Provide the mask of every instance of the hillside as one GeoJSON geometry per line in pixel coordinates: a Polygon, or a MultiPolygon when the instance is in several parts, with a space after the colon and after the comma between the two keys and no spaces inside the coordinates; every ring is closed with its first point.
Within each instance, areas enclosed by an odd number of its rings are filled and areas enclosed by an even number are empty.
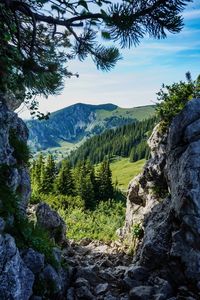
{"type": "Polygon", "coordinates": [[[93,105],[78,103],[55,112],[51,114],[49,119],[41,121],[33,120],[26,121],[26,124],[29,130],[29,144],[34,152],[42,150],[61,151],[65,155],[80,143],[89,137],[101,133],[106,129],[114,128],[137,120],[142,120],[148,118],[154,114],[155,109],[153,105],[133,108],[121,108],[113,104],[93,105]]]}
{"type": "Polygon", "coordinates": [[[110,165],[110,166],[112,173],[112,177],[114,185],[117,181],[117,186],[120,190],[125,191],[127,191],[128,185],[131,180],[140,173],[145,163],[145,159],[143,159],[133,163],[130,162],[128,158],[120,158],[119,160],[113,161],[110,165]]]}
{"type": "Polygon", "coordinates": [[[118,127],[114,129],[107,130],[101,134],[93,136],[80,146],[77,150],[72,152],[69,158],[72,164],[76,165],[78,161],[82,161],[89,160],[92,164],[96,164],[102,161],[106,157],[110,159],[114,157],[129,157],[132,162],[145,158],[149,158],[149,149],[146,142],[153,129],[157,118],[153,117],[146,120],[141,121],[137,121],[118,127]]]}

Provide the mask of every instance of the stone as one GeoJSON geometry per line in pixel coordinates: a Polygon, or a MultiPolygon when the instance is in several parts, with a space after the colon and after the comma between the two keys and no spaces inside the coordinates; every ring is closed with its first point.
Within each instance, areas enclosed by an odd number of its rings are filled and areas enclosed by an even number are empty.
{"type": "Polygon", "coordinates": [[[86,286],[83,286],[79,287],[79,288],[75,290],[75,292],[77,299],[84,300],[94,300],[95,298],[93,294],[91,293],[90,289],[86,286]]]}
{"type": "Polygon", "coordinates": [[[56,263],[58,264],[56,265],[60,265],[62,260],[62,250],[56,247],[54,247],[52,251],[52,254],[56,263]]]}
{"type": "Polygon", "coordinates": [[[51,265],[47,265],[44,269],[42,273],[40,273],[40,278],[44,285],[44,287],[50,294],[51,295],[55,295],[61,293],[63,287],[61,278],[60,277],[56,271],[51,265]]]}
{"type": "Polygon", "coordinates": [[[35,274],[39,273],[44,267],[44,261],[45,259],[44,254],[42,254],[30,248],[29,249],[23,252],[22,254],[22,258],[26,266],[35,274]]]}
{"type": "MultiPolygon", "coordinates": [[[[11,138],[13,134],[18,140],[27,145],[28,135],[28,130],[24,122],[19,118],[18,118],[17,114],[7,108],[5,99],[0,94],[0,165],[6,166],[6,180],[5,184],[9,187],[9,189],[15,193],[17,191],[20,200],[17,204],[21,214],[26,215],[26,210],[30,196],[31,191],[29,174],[27,166],[25,162],[17,160],[15,150],[15,146],[13,143],[11,138]]],[[[6,199],[1,199],[1,194],[0,196],[0,203],[6,199]]]]}
{"type": "Polygon", "coordinates": [[[168,297],[167,299],[165,294],[155,294],[154,296],[154,300],[164,300],[168,299],[168,297]]]}
{"type": "Polygon", "coordinates": [[[29,300],[32,294],[32,289],[34,281],[34,276],[30,269],[28,269],[21,258],[13,237],[8,234],[3,235],[5,236],[0,235],[0,290],[1,300],[13,299],[14,300],[29,300]]]}
{"type": "Polygon", "coordinates": [[[5,222],[0,216],[0,235],[4,230],[5,226],[5,222]]]}
{"type": "Polygon", "coordinates": [[[104,284],[100,284],[96,286],[95,291],[96,295],[104,294],[107,290],[108,292],[109,287],[108,283],[102,283],[104,284]]]}
{"type": "Polygon", "coordinates": [[[98,276],[95,270],[95,269],[94,265],[93,267],[88,266],[90,267],[79,268],[78,266],[75,276],[76,278],[80,278],[79,277],[86,279],[89,283],[90,281],[90,284],[95,286],[100,283],[102,283],[102,279],[98,276]]]}
{"type": "Polygon", "coordinates": [[[132,266],[134,267],[130,267],[127,271],[125,275],[126,277],[126,275],[132,279],[136,280],[137,281],[143,281],[147,279],[149,275],[149,272],[147,268],[140,266],[132,266]]]}
{"type": "Polygon", "coordinates": [[[75,298],[75,289],[72,287],[68,289],[67,292],[66,300],[74,300],[75,298]]]}
{"type": "Polygon", "coordinates": [[[55,239],[56,242],[61,244],[65,242],[66,242],[66,225],[64,221],[62,219],[57,212],[51,209],[48,204],[44,203],[40,203],[37,207],[36,213],[37,221],[38,224],[49,232],[50,236],[55,239]]]}
{"type": "Polygon", "coordinates": [[[156,277],[153,282],[154,282],[154,288],[158,294],[166,296],[164,297],[166,298],[171,297],[173,293],[173,290],[169,282],[168,281],[158,277],[156,277]]]}
{"type": "Polygon", "coordinates": [[[123,279],[123,285],[124,289],[129,291],[130,290],[135,287],[137,287],[141,285],[141,283],[135,280],[130,278],[131,277],[125,276],[123,279]]]}
{"type": "Polygon", "coordinates": [[[132,289],[131,290],[129,293],[129,299],[132,300],[148,300],[152,299],[153,289],[151,286],[138,286],[140,287],[136,287],[132,289]]]}
{"type": "Polygon", "coordinates": [[[75,287],[78,288],[82,286],[87,286],[89,289],[90,287],[88,280],[87,280],[84,278],[77,278],[76,282],[75,283],[75,287]]]}

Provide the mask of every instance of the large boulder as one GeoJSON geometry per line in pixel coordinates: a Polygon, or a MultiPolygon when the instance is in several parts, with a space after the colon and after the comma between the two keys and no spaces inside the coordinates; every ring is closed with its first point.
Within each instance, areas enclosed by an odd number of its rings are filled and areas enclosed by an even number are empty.
{"type": "Polygon", "coordinates": [[[66,242],[66,225],[62,218],[60,217],[58,213],[50,208],[48,204],[44,203],[40,203],[37,207],[36,211],[37,223],[42,227],[48,231],[50,235],[56,242],[61,244],[66,242]]]}
{"type": "Polygon", "coordinates": [[[0,299],[3,300],[11,299],[16,300],[29,300],[32,294],[32,289],[34,281],[34,276],[30,269],[27,268],[27,267],[21,258],[13,237],[8,234],[0,235],[0,299]]]}

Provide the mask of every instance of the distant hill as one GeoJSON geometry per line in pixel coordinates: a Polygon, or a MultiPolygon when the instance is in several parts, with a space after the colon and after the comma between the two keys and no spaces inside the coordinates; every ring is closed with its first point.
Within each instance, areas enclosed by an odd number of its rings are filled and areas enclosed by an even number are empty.
{"type": "Polygon", "coordinates": [[[109,129],[98,135],[96,135],[88,139],[77,149],[70,154],[69,158],[72,164],[72,165],[76,165],[79,161],[84,161],[89,160],[93,164],[97,164],[103,161],[104,158],[106,157],[110,159],[117,157],[129,157],[131,162],[146,158],[148,158],[150,153],[147,144],[147,140],[156,124],[157,120],[155,117],[153,117],[140,121],[134,121],[131,123],[123,125],[113,129],[109,129]]]}
{"type": "Polygon", "coordinates": [[[115,128],[125,124],[132,123],[133,121],[146,119],[153,115],[155,111],[155,106],[151,105],[132,108],[121,108],[113,104],[93,105],[78,103],[55,112],[51,114],[49,119],[40,121],[38,120],[33,120],[25,121],[29,130],[29,144],[34,152],[44,150],[57,151],[66,149],[66,153],[75,146],[90,137],[101,133],[108,129],[115,128]]]}

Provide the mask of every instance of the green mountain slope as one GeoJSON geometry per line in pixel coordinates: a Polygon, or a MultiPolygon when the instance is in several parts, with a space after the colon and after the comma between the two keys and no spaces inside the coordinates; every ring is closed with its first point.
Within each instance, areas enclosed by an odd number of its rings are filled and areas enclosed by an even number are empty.
{"type": "Polygon", "coordinates": [[[140,173],[145,163],[145,159],[143,159],[133,163],[130,162],[128,158],[120,158],[119,160],[113,161],[110,165],[112,173],[113,184],[117,183],[117,187],[121,190],[123,191],[127,191],[129,182],[136,176],[140,173]]]}
{"type": "Polygon", "coordinates": [[[113,104],[93,105],[78,103],[55,112],[51,114],[49,120],[37,121],[39,120],[31,120],[26,122],[29,130],[29,144],[34,152],[42,150],[48,150],[66,155],[72,149],[87,139],[87,138],[103,132],[107,129],[119,127],[124,124],[127,124],[136,120],[140,120],[148,118],[154,114],[155,106],[151,105],[147,106],[132,108],[121,108],[113,104]]]}
{"type": "Polygon", "coordinates": [[[121,126],[114,129],[110,129],[98,135],[96,135],[88,139],[75,151],[73,151],[69,157],[70,160],[73,165],[76,165],[78,161],[82,161],[89,160],[92,164],[96,164],[102,161],[106,157],[110,159],[117,156],[126,157],[130,157],[130,160],[133,162],[149,156],[149,149],[146,142],[154,127],[157,118],[153,117],[142,121],[137,121],[127,124],[121,126]]]}

